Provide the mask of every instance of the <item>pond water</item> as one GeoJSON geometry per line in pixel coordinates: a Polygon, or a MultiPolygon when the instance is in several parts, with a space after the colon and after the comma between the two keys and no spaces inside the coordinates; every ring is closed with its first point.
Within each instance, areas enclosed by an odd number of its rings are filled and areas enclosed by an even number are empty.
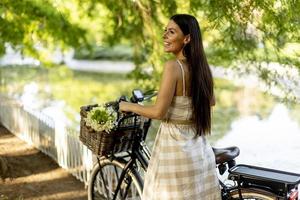
{"type": "Polygon", "coordinates": [[[299,124],[292,116],[286,105],[278,103],[273,106],[272,111],[268,117],[264,119],[259,118],[257,115],[247,116],[241,117],[235,120],[231,124],[231,128],[224,137],[220,138],[215,144],[216,147],[238,146],[241,152],[237,160],[238,163],[257,165],[263,167],[273,168],[293,172],[300,173],[300,163],[299,159],[300,151],[300,128],[299,124]]]}
{"type": "MultiPolygon", "coordinates": [[[[241,153],[237,160],[238,163],[258,165],[264,167],[268,167],[300,173],[300,163],[299,159],[300,151],[300,107],[296,104],[284,104],[274,98],[264,94],[257,89],[252,87],[248,88],[243,86],[232,86],[228,87],[228,83],[216,80],[216,89],[217,105],[215,106],[213,115],[212,136],[208,138],[215,147],[239,146],[241,153]]],[[[22,91],[18,93],[11,92],[10,95],[21,100],[24,105],[39,110],[43,113],[53,118],[55,121],[62,122],[67,126],[71,126],[78,131],[80,117],[77,110],[72,109],[64,100],[51,97],[51,86],[41,88],[38,81],[32,81],[25,84],[22,91]],[[66,114],[70,112],[76,116],[72,121],[66,114]]],[[[158,121],[154,121],[153,125],[149,133],[147,141],[150,146],[152,146],[159,123],[158,121]]]]}

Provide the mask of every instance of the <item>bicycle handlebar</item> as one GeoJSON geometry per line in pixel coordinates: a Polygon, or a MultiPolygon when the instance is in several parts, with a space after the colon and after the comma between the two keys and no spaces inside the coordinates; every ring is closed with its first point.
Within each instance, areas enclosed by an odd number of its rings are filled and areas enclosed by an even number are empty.
{"type": "Polygon", "coordinates": [[[124,113],[123,111],[122,114],[119,110],[119,103],[122,101],[128,101],[128,100],[133,103],[137,103],[150,100],[155,96],[157,95],[157,92],[153,90],[146,91],[144,94],[141,90],[133,90],[132,92],[132,96],[131,98],[127,98],[127,97],[123,95],[120,97],[119,97],[117,101],[114,101],[108,102],[104,105],[107,107],[112,107],[115,112],[117,112],[117,119],[118,117],[117,127],[126,119],[128,119],[134,117],[138,117],[139,115],[135,113],[129,112],[124,113]]]}
{"type": "MultiPolygon", "coordinates": [[[[150,100],[155,96],[157,95],[157,91],[153,90],[149,90],[144,93],[141,92],[143,91],[137,90],[133,90],[132,92],[132,96],[133,97],[129,98],[131,103],[137,103],[150,100]],[[135,96],[138,95],[140,96],[135,96]]],[[[105,103],[106,108],[111,106],[116,112],[119,112],[119,103],[122,101],[128,101],[126,96],[122,95],[123,96],[119,97],[117,101],[112,101],[105,103]]]]}

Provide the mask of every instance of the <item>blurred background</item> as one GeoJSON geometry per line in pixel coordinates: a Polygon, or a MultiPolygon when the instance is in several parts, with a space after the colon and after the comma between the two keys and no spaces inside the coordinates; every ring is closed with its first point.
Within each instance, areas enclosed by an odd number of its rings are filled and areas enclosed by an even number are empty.
{"type": "MultiPolygon", "coordinates": [[[[206,53],[213,72],[215,86],[216,104],[213,111],[212,135],[208,138],[214,146],[223,147],[234,145],[241,149],[241,156],[236,160],[240,163],[252,164],[300,173],[300,162],[298,158],[300,154],[300,80],[299,76],[300,62],[300,3],[296,0],[246,0],[234,1],[230,0],[214,1],[190,0],[191,1],[145,0],[111,1],[107,0],[33,0],[19,1],[1,0],[0,8],[0,105],[7,98],[17,100],[24,108],[36,111],[69,130],[68,134],[78,137],[80,117],[79,112],[80,106],[114,100],[122,94],[130,95],[132,89],[139,88],[143,90],[157,89],[164,61],[173,57],[163,52],[162,34],[170,16],[176,13],[188,13],[197,17],[201,28],[206,53]]],[[[151,147],[160,121],[154,121],[146,141],[151,147]]]]}

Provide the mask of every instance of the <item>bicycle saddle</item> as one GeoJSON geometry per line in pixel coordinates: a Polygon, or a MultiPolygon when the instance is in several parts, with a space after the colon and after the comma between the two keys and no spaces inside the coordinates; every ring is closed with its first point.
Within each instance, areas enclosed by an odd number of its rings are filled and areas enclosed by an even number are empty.
{"type": "Polygon", "coordinates": [[[240,151],[238,147],[232,146],[234,147],[220,148],[212,148],[215,155],[216,164],[221,164],[230,161],[234,159],[239,155],[240,151]]]}

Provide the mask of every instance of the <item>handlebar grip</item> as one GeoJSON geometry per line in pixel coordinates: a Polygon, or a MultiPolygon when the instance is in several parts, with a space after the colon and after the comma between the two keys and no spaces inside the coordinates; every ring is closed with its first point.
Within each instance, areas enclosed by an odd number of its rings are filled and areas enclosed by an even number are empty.
{"type": "Polygon", "coordinates": [[[108,102],[104,105],[107,107],[112,107],[114,111],[118,112],[119,108],[119,102],[117,101],[110,101],[112,102],[108,102]]]}
{"type": "MultiPolygon", "coordinates": [[[[119,99],[118,103],[119,102],[120,103],[122,101],[128,102],[128,100],[126,96],[122,95],[119,99]]],[[[131,114],[131,112],[124,112],[122,113],[126,115],[131,114]]],[[[119,103],[118,105],[118,112],[119,110],[119,103]]]]}
{"type": "Polygon", "coordinates": [[[119,102],[123,101],[127,101],[127,100],[126,96],[122,95],[119,99],[119,102]]]}

